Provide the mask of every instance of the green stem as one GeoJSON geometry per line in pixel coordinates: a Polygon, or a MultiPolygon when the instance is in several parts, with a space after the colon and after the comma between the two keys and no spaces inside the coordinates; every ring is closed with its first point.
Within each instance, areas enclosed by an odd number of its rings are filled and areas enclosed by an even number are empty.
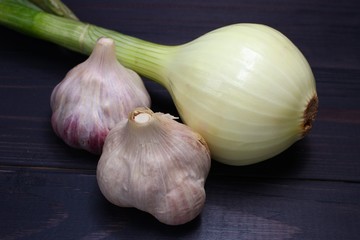
{"type": "Polygon", "coordinates": [[[62,17],[70,18],[71,19],[78,20],[78,19],[74,13],[63,3],[59,0],[28,0],[33,3],[45,11],[49,13],[52,13],[62,17]]]}
{"type": "Polygon", "coordinates": [[[178,48],[175,46],[166,46],[153,43],[129,36],[110,30],[93,25],[57,16],[27,7],[14,1],[4,0],[0,0],[0,24],[20,32],[45,40],[84,54],[90,54],[97,40],[103,36],[111,38],[116,42],[116,51],[118,60],[125,66],[132,69],[140,74],[153,80],[165,86],[165,88],[167,83],[166,74],[166,66],[171,59],[171,55],[178,48]]]}

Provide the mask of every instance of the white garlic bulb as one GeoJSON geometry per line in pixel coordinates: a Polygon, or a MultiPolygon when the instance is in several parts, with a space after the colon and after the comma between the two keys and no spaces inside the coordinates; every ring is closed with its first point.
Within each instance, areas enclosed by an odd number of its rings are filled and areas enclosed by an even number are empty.
{"type": "Polygon", "coordinates": [[[99,154],[101,153],[104,141],[110,129],[118,122],[126,118],[131,110],[137,107],[150,107],[150,97],[140,77],[133,71],[124,67],[117,61],[115,53],[115,45],[113,40],[108,38],[103,37],[98,40],[95,47],[87,60],[70,70],[65,77],[54,89],[51,96],[51,107],[53,112],[51,121],[55,133],[69,145],[76,148],[81,148],[93,153],[99,154]]]}
{"type": "Polygon", "coordinates": [[[138,108],[131,112],[128,119],[117,124],[109,133],[105,141],[103,152],[97,166],[97,179],[99,187],[104,196],[113,204],[123,207],[134,207],[151,214],[161,222],[171,225],[177,225],[192,221],[201,211],[205,201],[205,193],[204,186],[206,178],[210,169],[211,161],[209,150],[203,138],[198,134],[185,125],[175,121],[170,114],[154,113],[149,109],[143,108],[138,108]]]}

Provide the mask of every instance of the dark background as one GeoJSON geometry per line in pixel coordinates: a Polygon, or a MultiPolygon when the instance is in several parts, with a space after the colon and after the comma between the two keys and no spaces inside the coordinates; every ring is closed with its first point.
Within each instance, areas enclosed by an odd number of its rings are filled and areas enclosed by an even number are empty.
{"type": "MultiPolygon", "coordinates": [[[[207,200],[202,214],[190,223],[175,227],[166,226],[156,221],[152,216],[134,209],[118,208],[107,202],[100,193],[96,182],[95,171],[98,158],[88,153],[70,148],[54,135],[50,123],[49,99],[53,88],[72,67],[85,60],[86,56],[70,51],[50,43],[28,37],[0,26],[0,239],[307,239],[360,239],[360,96],[360,2],[353,0],[344,1],[332,0],[250,0],[196,1],[145,0],[70,1],[66,2],[81,20],[147,40],[163,44],[179,44],[187,42],[213,29],[233,23],[244,22],[262,23],[280,30],[296,44],[307,58],[315,75],[320,103],[318,116],[312,131],[309,135],[278,156],[259,164],[245,167],[233,167],[214,162],[206,184],[207,200]]],[[[144,79],[151,96],[153,110],[177,114],[171,98],[163,87],[144,79]]]]}

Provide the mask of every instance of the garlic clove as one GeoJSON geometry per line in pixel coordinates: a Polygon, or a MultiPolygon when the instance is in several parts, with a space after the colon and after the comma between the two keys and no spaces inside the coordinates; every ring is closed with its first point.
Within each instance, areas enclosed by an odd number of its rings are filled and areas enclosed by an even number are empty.
{"type": "Polygon", "coordinates": [[[112,39],[103,37],[98,40],[93,51],[87,60],[70,70],[65,77],[54,89],[51,96],[51,106],[53,114],[51,120],[54,131],[61,138],[69,145],[76,148],[84,149],[92,153],[99,154],[101,153],[104,141],[110,129],[118,122],[126,118],[131,110],[137,107],[150,107],[150,97],[140,77],[133,71],[124,67],[117,61],[115,53],[115,44],[112,39]]]}
{"type": "Polygon", "coordinates": [[[104,148],[97,167],[97,179],[99,187],[104,196],[113,204],[123,207],[134,207],[151,214],[161,222],[171,225],[179,225],[190,221],[200,214],[205,202],[205,193],[204,186],[211,164],[210,152],[206,143],[202,137],[187,126],[178,122],[170,114],[155,113],[145,108],[138,108],[131,112],[128,119],[120,122],[110,131],[105,141],[104,148]]]}

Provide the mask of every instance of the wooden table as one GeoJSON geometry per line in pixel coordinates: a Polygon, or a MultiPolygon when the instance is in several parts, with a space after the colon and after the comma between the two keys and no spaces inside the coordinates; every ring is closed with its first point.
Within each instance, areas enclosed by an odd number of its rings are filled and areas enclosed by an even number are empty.
{"type": "MultiPolygon", "coordinates": [[[[174,227],[163,225],[147,214],[134,209],[118,208],[106,201],[98,189],[95,173],[98,158],[90,154],[69,148],[53,133],[50,122],[49,98],[53,88],[64,76],[69,69],[84,60],[86,56],[75,53],[50,43],[28,37],[0,26],[0,239],[228,239],[309,239],[339,240],[360,239],[360,44],[360,2],[356,0],[257,0],[189,1],[142,0],[74,1],[66,0],[67,4],[82,20],[144,39],[164,44],[181,44],[218,27],[239,22],[253,22],[267,24],[283,32],[298,46],[307,58],[315,74],[320,102],[319,114],[311,134],[280,155],[262,163],[245,167],[233,167],[214,162],[206,184],[207,200],[202,214],[195,220],[185,225],[174,227]]],[[[145,79],[153,102],[153,110],[177,114],[169,94],[160,86],[145,79]]]]}

